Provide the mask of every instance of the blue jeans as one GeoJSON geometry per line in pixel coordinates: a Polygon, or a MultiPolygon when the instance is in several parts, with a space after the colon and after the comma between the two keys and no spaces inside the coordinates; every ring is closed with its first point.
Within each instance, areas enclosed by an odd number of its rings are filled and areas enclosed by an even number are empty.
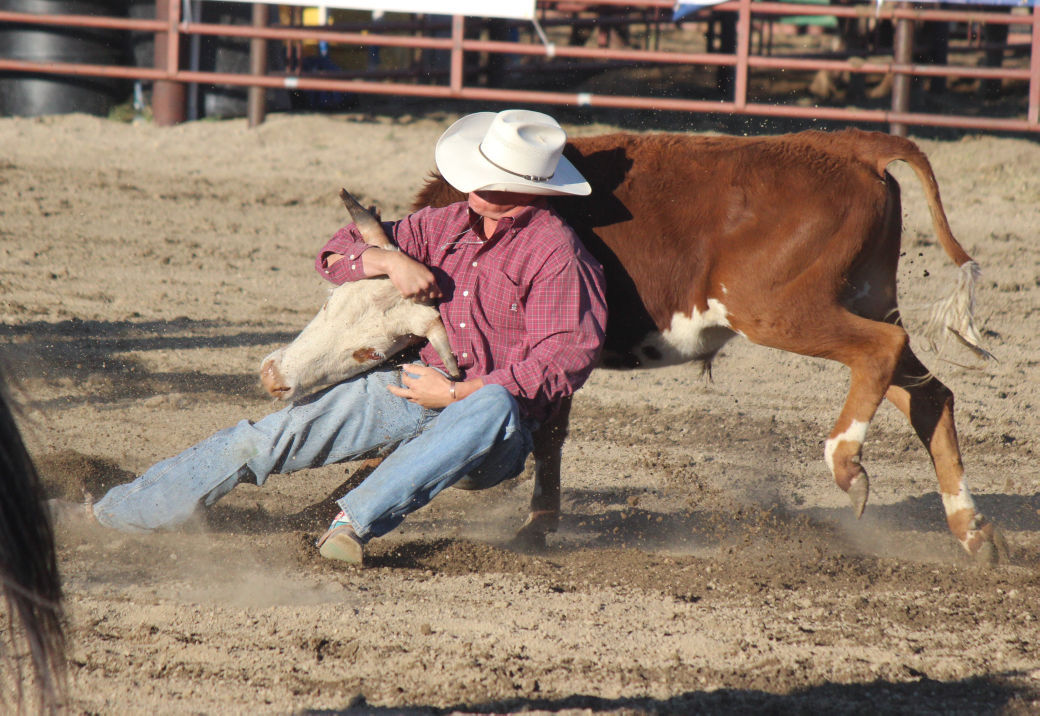
{"type": "Polygon", "coordinates": [[[201,503],[209,507],[243,480],[263,485],[268,475],[375,456],[395,444],[399,445],[365,481],[338,501],[362,541],[388,533],[408,514],[426,504],[444,488],[454,485],[470,489],[484,489],[519,474],[532,447],[533,421],[521,417],[516,400],[500,385],[488,385],[441,410],[429,410],[389,393],[387,385],[400,385],[400,368],[383,367],[310,395],[256,422],[244,420],[155,465],[131,483],[113,487],[93,508],[99,523],[120,530],[136,532],[172,527],[189,519],[201,503]]]}

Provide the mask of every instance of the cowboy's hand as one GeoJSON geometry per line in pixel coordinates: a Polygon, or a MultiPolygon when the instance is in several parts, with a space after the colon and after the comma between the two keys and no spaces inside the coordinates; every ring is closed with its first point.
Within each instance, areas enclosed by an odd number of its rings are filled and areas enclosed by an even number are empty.
{"type": "Polygon", "coordinates": [[[420,302],[431,302],[442,297],[442,293],[432,272],[423,264],[400,252],[396,252],[386,257],[387,265],[386,274],[394,285],[404,297],[420,302]]]}
{"type": "Polygon", "coordinates": [[[437,409],[445,407],[453,401],[450,391],[451,381],[442,374],[434,369],[423,365],[407,364],[402,367],[402,380],[404,387],[391,385],[387,387],[390,392],[428,409],[437,409]]]}

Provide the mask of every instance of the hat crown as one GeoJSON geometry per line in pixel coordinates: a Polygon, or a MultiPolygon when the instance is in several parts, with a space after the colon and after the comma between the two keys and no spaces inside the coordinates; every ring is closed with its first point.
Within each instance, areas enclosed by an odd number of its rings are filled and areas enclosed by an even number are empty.
{"type": "Polygon", "coordinates": [[[496,113],[488,112],[473,113],[457,120],[442,134],[435,147],[435,161],[439,172],[455,188],[465,193],[483,190],[552,195],[589,195],[592,187],[563,153],[567,134],[551,116],[531,110],[511,109],[496,113]]]}
{"type": "Polygon", "coordinates": [[[480,153],[494,165],[511,174],[536,181],[546,181],[555,173],[566,139],[566,133],[552,117],[541,113],[525,110],[509,110],[497,113],[479,146],[480,153]]]}

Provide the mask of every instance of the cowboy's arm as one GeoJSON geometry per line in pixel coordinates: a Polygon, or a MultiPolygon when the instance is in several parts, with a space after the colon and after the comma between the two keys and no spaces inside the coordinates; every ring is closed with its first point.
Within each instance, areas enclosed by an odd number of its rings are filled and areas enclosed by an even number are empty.
{"type": "Polygon", "coordinates": [[[389,250],[367,244],[362,239],[353,225],[342,228],[329,240],[318,254],[315,267],[323,277],[336,285],[365,278],[387,276],[404,297],[424,301],[440,298],[442,294],[431,271],[422,263],[409,255],[407,251],[418,244],[414,235],[417,226],[407,219],[392,225],[391,233],[403,250],[389,250]]]}

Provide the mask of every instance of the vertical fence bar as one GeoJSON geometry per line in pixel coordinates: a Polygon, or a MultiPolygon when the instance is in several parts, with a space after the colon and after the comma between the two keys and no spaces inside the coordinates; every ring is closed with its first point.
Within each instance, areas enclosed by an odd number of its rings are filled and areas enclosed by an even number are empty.
{"type": "MultiPolygon", "coordinates": [[[[914,22],[908,18],[901,17],[896,20],[894,43],[894,65],[911,65],[913,58],[913,38],[914,22]]],[[[898,113],[909,113],[912,75],[903,73],[896,73],[893,79],[891,101],[892,111],[898,113]]],[[[900,122],[890,122],[890,133],[897,136],[906,136],[908,132],[907,124],[900,122]]],[[[904,8],[909,5],[901,2],[898,7],[904,8]]]]}
{"type": "Polygon", "coordinates": [[[747,104],[747,93],[749,78],[749,60],[751,40],[751,0],[740,0],[737,23],[736,73],[734,88],[734,101],[736,109],[740,110],[745,108],[747,104]]]}
{"type": "MultiPolygon", "coordinates": [[[[259,126],[265,120],[266,104],[266,89],[262,86],[253,85],[248,88],[247,99],[247,109],[248,127],[253,128],[259,126]]],[[[254,76],[262,76],[267,74],[267,41],[261,38],[250,38],[250,74],[254,76]]],[[[268,6],[263,3],[254,3],[252,7],[252,27],[265,27],[268,23],[268,6]]]]}
{"type": "MultiPolygon", "coordinates": [[[[180,0],[156,0],[156,18],[167,20],[167,29],[156,34],[154,46],[154,60],[156,68],[171,74],[179,70],[179,56],[180,34],[178,28],[180,16],[180,0]]],[[[183,83],[171,80],[159,80],[154,83],[152,102],[154,122],[159,126],[169,126],[184,122],[186,118],[186,91],[183,83]]]]}
{"type": "Polygon", "coordinates": [[[1033,8],[1032,36],[1030,68],[1029,98],[1027,121],[1034,126],[1040,124],[1040,1],[1033,8]]]}
{"type": "Polygon", "coordinates": [[[464,55],[462,47],[464,33],[465,17],[460,15],[454,15],[452,19],[452,46],[450,62],[450,87],[452,94],[457,95],[461,93],[463,87],[464,63],[464,55]]]}

